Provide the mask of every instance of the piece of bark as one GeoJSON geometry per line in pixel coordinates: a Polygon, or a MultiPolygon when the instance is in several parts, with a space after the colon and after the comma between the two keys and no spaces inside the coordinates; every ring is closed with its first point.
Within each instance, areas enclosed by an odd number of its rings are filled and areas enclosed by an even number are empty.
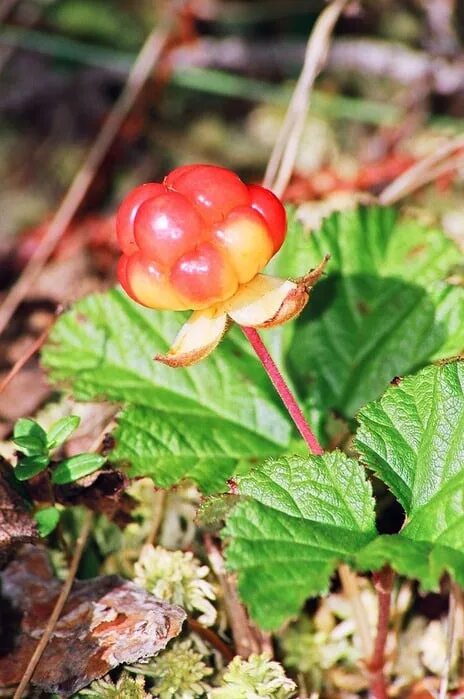
{"type": "MultiPolygon", "coordinates": [[[[56,627],[32,677],[32,683],[46,691],[68,697],[123,662],[129,664],[156,655],[173,638],[178,635],[186,615],[180,607],[163,602],[131,582],[112,575],[75,583],[56,627]]],[[[26,544],[18,557],[1,573],[2,593],[0,607],[3,611],[4,624],[0,636],[0,688],[11,687],[19,683],[30,657],[42,634],[63,583],[53,577],[45,549],[26,544]]]]}
{"type": "Polygon", "coordinates": [[[0,569],[22,543],[35,541],[37,537],[36,525],[25,508],[21,498],[8,483],[2,472],[2,465],[0,462],[0,569]]]}

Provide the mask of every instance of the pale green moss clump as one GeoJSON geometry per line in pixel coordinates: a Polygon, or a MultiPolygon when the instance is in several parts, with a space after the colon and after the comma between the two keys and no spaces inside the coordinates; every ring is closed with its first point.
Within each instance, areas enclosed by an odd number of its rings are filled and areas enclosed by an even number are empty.
{"type": "Polygon", "coordinates": [[[77,696],[89,699],[152,699],[151,695],[145,692],[145,680],[143,676],[131,677],[128,673],[124,672],[116,683],[113,683],[109,676],[93,682],[88,689],[82,690],[77,696]]]}
{"type": "Polygon", "coordinates": [[[151,691],[158,699],[195,699],[205,696],[208,686],[202,681],[212,674],[213,670],[206,665],[201,654],[191,640],[173,642],[169,648],[147,663],[141,663],[131,666],[129,669],[152,679],[154,684],[151,691]]]}
{"type": "Polygon", "coordinates": [[[268,699],[288,699],[294,695],[296,688],[295,683],[285,675],[284,670],[278,662],[272,661],[270,654],[264,653],[259,655],[251,655],[248,660],[244,660],[238,656],[231,661],[223,677],[221,686],[212,690],[209,696],[213,699],[258,699],[266,697],[268,699]]]}
{"type": "Polygon", "coordinates": [[[142,550],[140,557],[134,568],[135,572],[134,582],[145,588],[159,598],[171,603],[179,605],[189,612],[201,612],[198,621],[207,627],[215,623],[217,612],[211,601],[216,599],[216,594],[212,584],[205,579],[209,573],[209,568],[198,561],[191,552],[169,551],[159,546],[146,545],[142,550]]]}

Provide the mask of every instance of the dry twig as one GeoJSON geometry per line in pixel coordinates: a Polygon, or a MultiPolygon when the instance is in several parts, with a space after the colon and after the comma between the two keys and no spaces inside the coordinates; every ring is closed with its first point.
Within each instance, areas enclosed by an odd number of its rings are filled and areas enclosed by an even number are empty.
{"type": "MultiPolygon", "coordinates": [[[[13,699],[19,699],[21,698],[50,639],[71,590],[86,543],[92,528],[93,520],[93,514],[89,509],[86,513],[79,537],[76,542],[76,546],[69,570],[68,575],[45,628],[42,636],[28,664],[22,679],[15,692],[13,699]]],[[[89,451],[98,452],[105,435],[113,427],[113,419],[111,419],[100,433],[91,446],[89,451]]]]}
{"type": "Polygon", "coordinates": [[[23,354],[16,362],[5,377],[0,383],[0,394],[2,393],[31,357],[40,349],[47,338],[55,321],[55,316],[47,325],[47,327],[42,332],[31,344],[23,354]]]}
{"type": "Polygon", "coordinates": [[[188,617],[187,622],[191,630],[221,653],[226,663],[230,662],[235,655],[233,649],[222,640],[216,632],[212,629],[204,626],[197,620],[191,617],[188,617]]]}
{"type": "Polygon", "coordinates": [[[384,205],[391,205],[447,172],[462,164],[463,160],[463,155],[454,156],[455,151],[464,148],[464,136],[460,135],[446,143],[441,147],[412,166],[398,177],[383,190],[379,196],[379,202],[384,205]]]}
{"type": "Polygon", "coordinates": [[[56,213],[46,233],[20,277],[10,290],[0,309],[0,335],[22,301],[69,225],[86,194],[107,152],[140,92],[161,56],[170,35],[170,22],[154,29],[147,38],[135,62],[124,88],[87,155],[85,160],[77,174],[56,213]]]}
{"type": "Polygon", "coordinates": [[[304,127],[307,112],[310,102],[310,95],[315,79],[322,69],[327,58],[330,42],[331,33],[339,16],[349,0],[334,0],[320,15],[309,38],[305,55],[304,65],[292,96],[286,115],[269,160],[263,182],[264,186],[273,190],[278,197],[283,193],[291,176],[304,127]]]}
{"type": "Polygon", "coordinates": [[[33,654],[30,659],[21,681],[14,694],[13,699],[21,699],[26,688],[43,653],[51,637],[57,622],[60,616],[72,587],[83,552],[92,527],[93,519],[93,512],[87,511],[80,534],[76,542],[76,548],[70,566],[67,578],[62,588],[40,640],[33,654]]]}
{"type": "Polygon", "coordinates": [[[156,490],[155,495],[154,502],[153,515],[149,533],[148,534],[145,544],[151,545],[155,545],[161,524],[162,524],[167,494],[167,490],[156,490]]]}
{"type": "Polygon", "coordinates": [[[219,549],[210,537],[206,535],[205,543],[210,564],[221,585],[224,597],[224,602],[231,629],[236,651],[239,655],[246,659],[253,653],[261,653],[263,650],[263,644],[259,633],[253,626],[238,596],[234,576],[226,571],[223,558],[219,549]]]}
{"type": "Polygon", "coordinates": [[[345,564],[339,564],[338,571],[344,594],[350,602],[363,653],[363,658],[368,658],[372,651],[373,644],[373,640],[367,617],[366,612],[361,600],[357,577],[353,571],[345,564]]]}
{"type": "Polygon", "coordinates": [[[446,655],[440,679],[440,683],[438,699],[446,699],[448,692],[449,677],[456,644],[456,621],[458,606],[462,605],[461,592],[458,586],[454,582],[450,581],[449,606],[447,624],[447,642],[446,655]]]}

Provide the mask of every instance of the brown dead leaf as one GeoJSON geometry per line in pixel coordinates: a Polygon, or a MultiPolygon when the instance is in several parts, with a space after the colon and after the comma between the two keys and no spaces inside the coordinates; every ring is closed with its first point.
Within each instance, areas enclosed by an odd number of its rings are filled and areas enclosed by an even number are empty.
{"type": "Polygon", "coordinates": [[[65,505],[74,505],[78,504],[85,505],[94,512],[104,514],[122,528],[132,521],[130,514],[138,502],[124,491],[129,483],[128,478],[120,471],[109,468],[103,468],[73,483],[61,486],[55,486],[53,490],[56,500],[65,505]]]}
{"type": "Polygon", "coordinates": [[[48,263],[29,291],[26,298],[30,300],[43,299],[59,304],[68,304],[73,302],[85,295],[96,291],[100,291],[106,287],[99,278],[91,271],[89,258],[84,251],[79,251],[71,258],[48,263]]]}
{"type": "MultiPolygon", "coordinates": [[[[45,399],[50,393],[50,388],[47,383],[44,372],[38,366],[24,369],[18,374],[11,381],[0,395],[0,420],[5,422],[11,427],[12,423],[25,415],[33,415],[45,399]]],[[[0,382],[4,379],[8,372],[0,373],[0,382]]]]}
{"type": "Polygon", "coordinates": [[[426,677],[411,686],[407,693],[407,699],[433,699],[437,696],[440,680],[436,677],[426,677]]]}
{"type": "Polygon", "coordinates": [[[31,542],[37,539],[37,532],[35,523],[25,509],[22,501],[19,495],[11,488],[2,474],[2,467],[0,463],[0,567],[4,564],[20,545],[27,542],[31,542]]]}
{"type": "MultiPolygon", "coordinates": [[[[32,677],[32,683],[44,690],[67,697],[122,663],[131,663],[153,656],[165,647],[169,640],[178,635],[186,615],[180,607],[163,602],[130,581],[111,575],[75,583],[57,625],[32,677]]],[[[26,545],[20,554],[1,574],[2,590],[1,608],[9,610],[21,620],[16,624],[16,635],[2,632],[0,639],[0,687],[10,687],[19,683],[31,655],[42,634],[61,588],[61,582],[53,577],[44,548],[26,545]]]]}

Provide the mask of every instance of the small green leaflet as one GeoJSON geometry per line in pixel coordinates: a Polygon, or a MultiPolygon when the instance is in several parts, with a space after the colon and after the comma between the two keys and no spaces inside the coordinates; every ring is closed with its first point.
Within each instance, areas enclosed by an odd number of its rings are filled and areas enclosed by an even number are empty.
{"type": "Polygon", "coordinates": [[[14,443],[28,456],[39,455],[44,455],[48,453],[47,446],[47,437],[46,433],[40,425],[35,421],[29,418],[20,418],[15,424],[13,438],[14,443]]]}
{"type": "Polygon", "coordinates": [[[378,568],[388,561],[398,572],[417,577],[426,589],[436,589],[445,569],[462,585],[464,581],[464,361],[457,360],[438,366],[431,366],[389,388],[381,399],[364,407],[358,415],[360,424],[355,443],[363,461],[387,484],[404,508],[407,516],[406,525],[398,535],[379,537],[358,554],[358,563],[361,568],[378,568]]]}
{"type": "Polygon", "coordinates": [[[361,465],[340,452],[334,452],[322,456],[292,457],[270,460],[238,481],[240,495],[246,496],[229,515],[223,535],[228,540],[227,559],[229,568],[238,572],[240,594],[255,621],[265,630],[276,630],[289,616],[296,615],[308,596],[321,594],[327,590],[330,577],[339,561],[353,561],[358,550],[376,537],[373,497],[361,465]]]}
{"type": "Polygon", "coordinates": [[[54,449],[63,444],[77,428],[80,422],[80,417],[72,415],[61,418],[55,422],[47,432],[47,443],[49,449],[54,449]]]}
{"type": "Polygon", "coordinates": [[[37,511],[34,515],[34,520],[36,521],[40,537],[47,537],[56,527],[60,518],[60,511],[55,507],[47,507],[37,511]]]}
{"type": "Polygon", "coordinates": [[[320,231],[305,233],[297,226],[292,226],[280,255],[288,255],[285,248],[290,247],[293,257],[293,274],[302,273],[319,262],[325,253],[331,254],[326,277],[315,286],[306,309],[299,319],[290,351],[290,368],[295,384],[303,388],[303,398],[316,410],[333,410],[347,418],[352,418],[361,406],[380,396],[394,376],[412,373],[431,361],[455,355],[464,347],[464,288],[445,283],[446,278],[462,260],[462,254],[441,230],[426,228],[418,222],[398,218],[393,208],[369,207],[334,214],[325,220],[320,231]]]}
{"type": "Polygon", "coordinates": [[[99,454],[89,453],[85,453],[76,455],[61,461],[54,470],[51,479],[54,484],[60,485],[73,482],[90,474],[99,469],[107,459],[99,454]]]}
{"type": "Polygon", "coordinates": [[[18,464],[14,469],[14,474],[17,480],[23,481],[31,478],[46,469],[50,461],[48,455],[33,454],[35,455],[20,458],[18,464]]]}
{"type": "Polygon", "coordinates": [[[167,350],[185,318],[181,313],[158,312],[138,306],[117,289],[104,294],[91,296],[79,302],[58,320],[42,358],[54,380],[71,387],[76,399],[91,400],[103,397],[126,406],[119,415],[115,449],[111,456],[113,460],[129,463],[131,476],[150,475],[158,486],[168,487],[187,477],[194,480],[208,493],[226,489],[226,481],[232,475],[237,461],[255,459],[281,454],[289,444],[292,428],[267,377],[256,359],[249,353],[244,351],[234,337],[239,331],[234,329],[207,360],[190,369],[173,369],[153,361],[153,354],[167,350]]]}

